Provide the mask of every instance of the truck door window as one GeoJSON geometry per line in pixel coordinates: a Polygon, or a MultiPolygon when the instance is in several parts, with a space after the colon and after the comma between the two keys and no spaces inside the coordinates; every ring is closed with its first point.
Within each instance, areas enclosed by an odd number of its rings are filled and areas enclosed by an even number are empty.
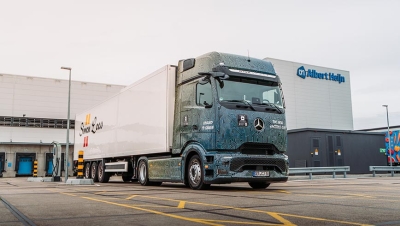
{"type": "Polygon", "coordinates": [[[202,84],[198,83],[196,89],[196,102],[198,106],[211,107],[213,102],[212,97],[212,92],[211,85],[210,83],[202,84]]]}

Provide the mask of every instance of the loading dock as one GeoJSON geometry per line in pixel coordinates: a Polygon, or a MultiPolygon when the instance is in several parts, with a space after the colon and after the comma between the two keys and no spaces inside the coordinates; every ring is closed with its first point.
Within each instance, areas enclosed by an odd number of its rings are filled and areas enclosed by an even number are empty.
{"type": "Polygon", "coordinates": [[[3,152],[4,153],[0,153],[0,177],[2,177],[4,169],[5,161],[5,153],[3,152]]]}
{"type": "Polygon", "coordinates": [[[33,171],[33,162],[36,158],[36,154],[34,153],[16,153],[16,162],[15,166],[16,176],[28,176],[32,175],[33,171]]]}

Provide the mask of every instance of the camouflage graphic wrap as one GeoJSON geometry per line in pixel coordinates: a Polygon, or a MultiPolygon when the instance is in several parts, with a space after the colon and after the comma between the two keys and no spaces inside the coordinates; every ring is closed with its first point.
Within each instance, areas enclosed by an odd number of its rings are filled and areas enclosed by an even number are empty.
{"type": "MultiPolygon", "coordinates": [[[[198,154],[202,162],[204,179],[205,183],[226,183],[238,181],[251,182],[285,182],[288,177],[288,157],[283,154],[286,150],[287,141],[285,113],[280,114],[276,111],[256,110],[235,108],[229,109],[221,105],[218,101],[217,85],[220,85],[214,78],[210,78],[212,90],[213,105],[210,109],[196,104],[196,86],[200,80],[199,72],[210,72],[222,62],[226,67],[272,75],[276,75],[274,68],[270,62],[245,57],[213,52],[199,57],[195,59],[195,67],[183,72],[182,60],[178,66],[174,126],[172,154],[182,155],[181,181],[183,180],[188,161],[193,154],[198,154]],[[256,153],[242,153],[240,147],[245,144],[265,144],[273,147],[273,151],[264,154],[256,153]],[[254,171],[269,171],[269,177],[254,177],[254,171]],[[245,115],[248,122],[247,126],[239,125],[238,115],[245,115]],[[261,120],[264,128],[256,130],[255,120],[261,120]]],[[[175,176],[178,171],[165,165],[157,160],[149,160],[158,164],[157,173],[151,178],[169,178],[168,174],[160,171],[172,170],[175,176]]],[[[278,76],[274,77],[276,82],[280,83],[278,76]]]]}
{"type": "Polygon", "coordinates": [[[219,105],[218,108],[219,128],[216,134],[216,141],[217,139],[216,148],[219,149],[226,149],[231,150],[239,148],[242,144],[247,142],[258,143],[269,143],[274,145],[281,152],[286,152],[287,139],[286,134],[287,134],[285,116],[284,114],[266,113],[267,112],[249,111],[228,109],[219,105]],[[248,126],[239,127],[238,122],[237,115],[247,115],[248,126]],[[264,124],[264,128],[260,131],[256,130],[255,125],[255,119],[261,119],[264,124]]]}
{"type": "Polygon", "coordinates": [[[148,160],[148,165],[149,169],[148,171],[149,175],[148,176],[150,180],[165,179],[180,181],[181,181],[181,174],[182,176],[181,168],[182,170],[181,163],[181,158],[171,158],[167,159],[162,159],[148,160]]]}

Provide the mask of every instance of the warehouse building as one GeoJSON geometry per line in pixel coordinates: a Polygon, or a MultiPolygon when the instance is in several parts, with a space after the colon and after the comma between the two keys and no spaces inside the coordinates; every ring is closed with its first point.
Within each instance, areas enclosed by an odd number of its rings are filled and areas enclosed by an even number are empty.
{"type": "Polygon", "coordinates": [[[350,77],[349,71],[269,58],[265,59],[272,62],[277,73],[281,78],[286,104],[288,136],[288,146],[287,153],[290,160],[290,167],[316,167],[339,166],[350,166],[350,173],[369,173],[369,165],[386,165],[386,156],[379,152],[380,148],[385,148],[384,133],[374,132],[353,131],[353,122],[350,77]]]}
{"type": "MultiPolygon", "coordinates": [[[[69,80],[55,79],[5,74],[0,74],[0,176],[6,177],[25,176],[32,176],[33,160],[38,159],[38,176],[52,175],[52,156],[51,152],[52,148],[52,142],[56,141],[62,144],[64,155],[67,131],[68,89],[69,80]]],[[[70,129],[69,163],[72,163],[75,124],[74,121],[75,114],[101,102],[121,90],[125,86],[73,81],[71,82],[70,129]]],[[[72,167],[69,167],[69,175],[72,175],[72,167]]]]}

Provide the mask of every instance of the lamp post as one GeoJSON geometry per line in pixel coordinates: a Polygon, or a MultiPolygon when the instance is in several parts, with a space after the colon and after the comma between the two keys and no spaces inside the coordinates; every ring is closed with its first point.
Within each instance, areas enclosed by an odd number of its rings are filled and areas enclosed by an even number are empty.
{"type": "MultiPolygon", "coordinates": [[[[388,105],[381,105],[386,108],[387,118],[387,122],[388,130],[387,128],[388,140],[388,145],[389,145],[388,149],[389,157],[390,167],[392,167],[392,161],[391,148],[390,133],[389,129],[390,130],[389,124],[388,109],[388,105]]],[[[392,168],[391,173],[392,178],[394,176],[394,172],[392,168]]]]}
{"type": "Polygon", "coordinates": [[[68,105],[67,122],[67,129],[66,144],[65,161],[65,172],[66,170],[65,177],[65,183],[67,183],[68,177],[68,165],[69,147],[69,138],[70,120],[70,102],[71,84],[71,70],[73,70],[69,67],[61,67],[61,69],[65,70],[69,70],[69,83],[68,100],[68,105]]]}

